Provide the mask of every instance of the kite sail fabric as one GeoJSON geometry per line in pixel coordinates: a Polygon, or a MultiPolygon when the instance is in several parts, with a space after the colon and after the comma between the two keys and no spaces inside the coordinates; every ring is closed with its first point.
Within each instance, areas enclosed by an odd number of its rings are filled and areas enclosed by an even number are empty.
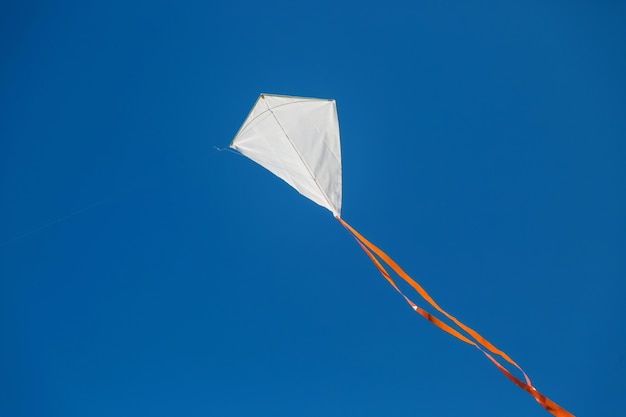
{"type": "Polygon", "coordinates": [[[538,403],[556,417],[573,417],[575,416],[539,392],[532,384],[529,377],[516,362],[473,329],[460,321],[437,304],[433,298],[394,261],[384,252],[368,240],[340,217],[342,192],[340,140],[335,100],[261,94],[229,146],[261,165],[285,181],[306,197],[331,211],[334,216],[353,237],[383,276],[416,312],[445,332],[478,349],[512,382],[535,398],[538,403]],[[450,324],[421,308],[401,291],[383,264],[387,266],[412,287],[427,303],[448,320],[450,324]],[[498,360],[496,356],[518,369],[523,374],[524,382],[516,377],[498,360]]]}
{"type": "Polygon", "coordinates": [[[261,94],[230,145],[234,149],[261,165],[289,184],[306,197],[329,210],[336,216],[340,216],[342,193],[341,157],[340,149],[338,120],[335,101],[333,100],[261,94]]]}

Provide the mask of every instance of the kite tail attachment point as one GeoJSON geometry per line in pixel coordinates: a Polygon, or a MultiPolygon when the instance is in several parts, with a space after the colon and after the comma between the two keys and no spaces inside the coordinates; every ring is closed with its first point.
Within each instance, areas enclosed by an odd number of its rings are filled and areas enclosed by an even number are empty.
{"type": "Polygon", "coordinates": [[[530,379],[520,366],[504,352],[497,348],[477,332],[461,322],[438,305],[433,298],[394,261],[384,252],[366,239],[339,216],[335,213],[335,217],[354,238],[362,249],[389,283],[405,300],[415,311],[427,320],[449,334],[466,343],[472,345],[482,352],[504,375],[516,385],[533,396],[540,405],[556,417],[575,417],[575,416],[539,392],[532,384],[530,379]],[[415,289],[422,298],[466,333],[466,335],[418,306],[405,295],[396,284],[381,262],[382,261],[415,289]],[[489,352],[502,358],[515,367],[523,374],[525,381],[518,379],[497,360],[489,352]]]}

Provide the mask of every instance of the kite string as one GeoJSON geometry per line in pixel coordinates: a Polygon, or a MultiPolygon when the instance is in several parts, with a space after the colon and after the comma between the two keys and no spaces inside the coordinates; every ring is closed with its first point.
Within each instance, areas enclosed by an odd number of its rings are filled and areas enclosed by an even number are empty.
{"type": "Polygon", "coordinates": [[[224,152],[224,151],[235,154],[241,156],[242,156],[242,154],[230,148],[226,147],[220,148],[216,146],[213,146],[214,149],[220,152],[224,152]]]}
{"type": "MultiPolygon", "coordinates": [[[[424,318],[444,331],[464,342],[474,346],[480,351],[509,379],[516,385],[533,396],[540,405],[556,417],[573,417],[575,416],[541,393],[532,385],[526,373],[513,362],[521,371],[525,375],[526,382],[522,381],[513,375],[498,361],[481,347],[478,342],[472,341],[447,324],[418,306],[413,302],[401,291],[385,268],[368,247],[367,242],[383,254],[383,252],[368,241],[364,242],[360,239],[361,235],[352,228],[338,216],[336,217],[350,233],[384,277],[392,286],[418,314],[422,315],[424,318]]],[[[395,262],[391,265],[384,259],[385,262],[395,270],[394,265],[399,268],[395,262]]],[[[509,356],[503,356],[505,360],[509,356]]]]}
{"type": "MultiPolygon", "coordinates": [[[[145,179],[138,184],[132,185],[123,189],[113,193],[107,197],[101,199],[70,212],[50,221],[28,229],[18,234],[8,238],[0,242],[1,249],[30,236],[36,234],[53,226],[67,221],[82,213],[116,200],[121,196],[130,194],[140,189],[148,187],[151,183],[155,183],[163,180],[173,175],[176,171],[159,174],[153,178],[145,179]]],[[[208,155],[202,152],[185,162],[184,166],[188,166],[202,160],[208,155]]],[[[228,151],[237,155],[242,156],[240,153],[227,148],[212,147],[218,151],[228,151]]]]}
{"type": "Polygon", "coordinates": [[[56,219],[21,233],[21,234],[12,237],[0,243],[0,248],[7,246],[13,243],[60,223],[64,222],[80,214],[85,211],[89,210],[104,204],[112,198],[105,198],[76,210],[56,219]]]}

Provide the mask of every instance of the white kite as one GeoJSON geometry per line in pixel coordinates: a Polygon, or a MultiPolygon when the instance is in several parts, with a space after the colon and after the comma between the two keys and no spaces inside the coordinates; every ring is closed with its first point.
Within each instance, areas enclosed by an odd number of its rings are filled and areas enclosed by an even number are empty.
{"type": "Polygon", "coordinates": [[[342,193],[341,158],[338,123],[335,100],[331,100],[262,94],[258,99],[229,146],[261,165],[285,181],[305,196],[329,210],[336,216],[340,216],[342,193]]]}

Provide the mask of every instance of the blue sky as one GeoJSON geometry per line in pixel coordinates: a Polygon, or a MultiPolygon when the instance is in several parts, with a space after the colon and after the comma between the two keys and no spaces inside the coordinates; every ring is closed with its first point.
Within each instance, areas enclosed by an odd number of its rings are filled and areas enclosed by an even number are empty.
{"type": "Polygon", "coordinates": [[[617,1],[421,2],[139,2],[5,2],[0,7],[2,62],[0,66],[0,416],[406,416],[549,416],[525,393],[511,384],[475,350],[439,331],[410,310],[331,215],[246,158],[213,148],[227,146],[260,92],[337,99],[343,153],[343,217],[392,256],[445,307],[506,351],[527,370],[538,389],[577,415],[617,416],[624,407],[622,375],[626,372],[625,277],[626,221],[626,53],[625,5],[617,1]]]}

